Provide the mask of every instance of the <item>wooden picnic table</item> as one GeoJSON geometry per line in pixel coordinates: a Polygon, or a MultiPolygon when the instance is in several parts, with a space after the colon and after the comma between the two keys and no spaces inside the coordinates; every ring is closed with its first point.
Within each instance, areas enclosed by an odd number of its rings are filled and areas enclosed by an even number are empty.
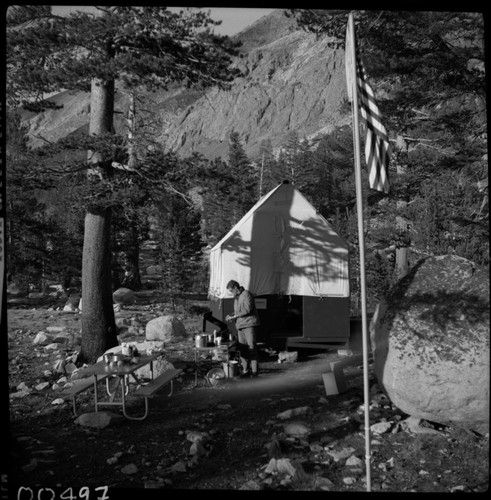
{"type": "Polygon", "coordinates": [[[117,406],[121,408],[124,416],[132,420],[144,420],[148,414],[148,398],[152,397],[163,386],[170,383],[171,389],[168,395],[172,395],[173,389],[173,380],[183,371],[179,369],[167,370],[154,379],[153,362],[163,353],[155,353],[150,355],[140,355],[135,358],[135,362],[127,360],[120,365],[112,366],[104,361],[100,361],[92,365],[80,369],[78,373],[82,378],[87,379],[87,383],[78,384],[66,391],[66,395],[72,396],[74,412],[77,416],[75,400],[76,395],[92,386],[94,390],[94,403],[96,413],[103,406],[117,406]],[[138,387],[132,395],[143,397],[145,402],[145,413],[141,416],[132,416],[127,413],[127,397],[129,393],[129,380],[132,376],[138,387]],[[149,383],[145,383],[136,373],[140,369],[150,363],[150,368],[152,379],[149,383]],[[99,396],[98,384],[105,380],[106,384],[106,390],[109,396],[110,401],[102,401],[99,396]],[[112,378],[117,378],[116,386],[111,390],[109,382],[112,378]],[[116,398],[119,387],[121,388],[119,400],[116,398]]]}

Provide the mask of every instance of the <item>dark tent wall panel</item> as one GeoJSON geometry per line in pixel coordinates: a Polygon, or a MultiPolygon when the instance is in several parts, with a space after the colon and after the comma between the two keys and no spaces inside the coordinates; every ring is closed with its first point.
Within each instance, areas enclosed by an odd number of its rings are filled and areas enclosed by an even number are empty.
{"type": "Polygon", "coordinates": [[[320,338],[348,338],[350,330],[350,298],[324,297],[326,298],[304,297],[303,304],[304,302],[303,327],[304,337],[320,338]]]}
{"type": "MultiPolygon", "coordinates": [[[[348,342],[350,334],[350,305],[349,298],[326,297],[322,298],[278,295],[254,297],[261,322],[258,334],[258,341],[266,342],[282,338],[289,339],[299,339],[327,345],[331,342],[348,342]]],[[[223,322],[228,314],[233,314],[233,299],[210,300],[210,307],[213,316],[223,322]]],[[[236,336],[235,325],[231,321],[228,325],[231,333],[236,336]]],[[[206,331],[211,332],[217,327],[207,322],[206,331]]]]}

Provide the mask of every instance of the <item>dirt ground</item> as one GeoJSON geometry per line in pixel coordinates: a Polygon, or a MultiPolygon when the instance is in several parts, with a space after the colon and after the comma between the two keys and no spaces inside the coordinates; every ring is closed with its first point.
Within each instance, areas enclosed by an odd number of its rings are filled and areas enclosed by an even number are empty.
{"type": "MultiPolygon", "coordinates": [[[[330,361],[340,358],[337,351],[298,350],[298,361],[278,364],[278,349],[264,344],[260,346],[260,376],[255,379],[233,379],[211,388],[203,376],[212,365],[204,364],[197,388],[194,383],[193,335],[201,329],[200,315],[182,314],[189,338],[166,345],[166,354],[183,372],[170,398],[164,392],[151,399],[148,419],[141,421],[116,420],[102,430],[77,425],[69,400],[59,405],[53,404],[61,390],[55,384],[61,375],[51,370],[57,356],[66,356],[77,349],[72,345],[54,351],[32,344],[36,334],[52,326],[62,326],[76,335],[80,330],[80,315],[38,307],[9,308],[8,313],[9,362],[9,393],[14,394],[22,381],[32,389],[27,396],[9,398],[10,428],[10,471],[8,477],[11,498],[19,498],[21,488],[30,488],[35,497],[41,489],[50,487],[61,493],[69,488],[83,497],[85,486],[95,493],[108,485],[111,499],[131,488],[145,489],[149,494],[156,489],[177,490],[197,489],[204,490],[326,491],[356,492],[368,490],[364,422],[363,367],[356,363],[344,370],[348,389],[341,394],[327,396],[322,377],[330,361]],[[195,436],[200,436],[199,446],[193,448],[195,436]]],[[[379,389],[370,370],[370,426],[386,422],[382,433],[370,431],[370,491],[399,492],[486,492],[489,484],[489,437],[467,430],[422,421],[418,427],[407,427],[407,416],[392,405],[379,389]]],[[[121,312],[134,322],[156,317],[156,310],[140,304],[121,312]]],[[[82,412],[92,412],[92,393],[88,392],[79,397],[82,412]]],[[[134,413],[141,411],[143,401],[134,399],[134,413]]],[[[143,340],[141,333],[125,340],[143,340]]]]}

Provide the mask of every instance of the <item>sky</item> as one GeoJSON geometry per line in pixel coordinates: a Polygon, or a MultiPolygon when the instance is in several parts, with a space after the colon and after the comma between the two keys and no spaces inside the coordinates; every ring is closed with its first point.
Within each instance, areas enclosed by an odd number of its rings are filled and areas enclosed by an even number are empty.
{"type": "MultiPolygon", "coordinates": [[[[241,8],[231,7],[225,8],[207,7],[203,7],[204,10],[210,10],[211,17],[216,20],[222,20],[222,24],[214,29],[216,33],[224,35],[232,36],[238,33],[248,26],[252,24],[257,20],[273,11],[275,9],[257,8],[241,8]]],[[[54,5],[52,8],[53,13],[61,15],[75,10],[89,10],[94,8],[88,6],[62,5],[54,5]]],[[[179,10],[183,7],[169,7],[169,9],[179,10]]]]}

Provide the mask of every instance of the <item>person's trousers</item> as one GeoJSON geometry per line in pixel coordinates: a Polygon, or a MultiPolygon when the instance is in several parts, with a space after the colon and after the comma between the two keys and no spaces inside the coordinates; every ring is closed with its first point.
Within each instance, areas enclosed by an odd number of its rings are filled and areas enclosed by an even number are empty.
{"type": "Polygon", "coordinates": [[[253,373],[257,373],[258,367],[256,337],[256,327],[247,327],[249,328],[238,329],[238,340],[241,364],[244,372],[250,371],[253,373]]]}

